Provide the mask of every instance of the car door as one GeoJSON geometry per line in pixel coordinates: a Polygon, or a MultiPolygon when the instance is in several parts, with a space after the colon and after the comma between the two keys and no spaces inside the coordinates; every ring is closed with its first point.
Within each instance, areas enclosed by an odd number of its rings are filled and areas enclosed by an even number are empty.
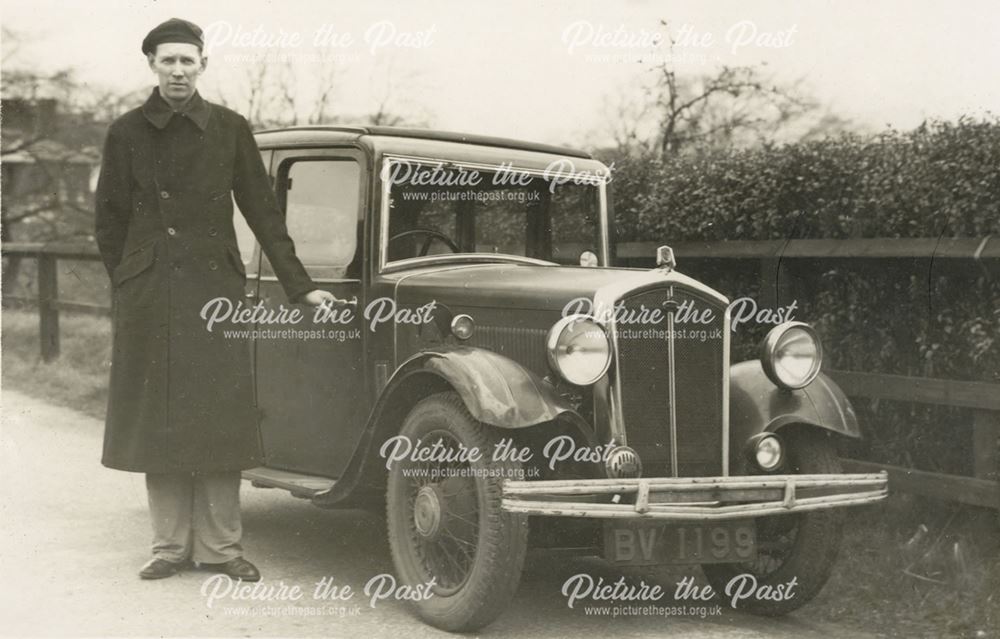
{"type": "Polygon", "coordinates": [[[266,256],[262,256],[257,296],[265,309],[299,309],[302,318],[295,324],[260,321],[255,325],[255,379],[262,441],[267,467],[337,478],[346,465],[360,434],[367,411],[364,363],[364,335],[358,315],[357,301],[362,297],[362,282],[365,166],[363,153],[355,149],[276,150],[271,163],[277,195],[298,255],[317,287],[356,303],[348,307],[351,320],[341,311],[335,320],[316,318],[315,309],[304,304],[290,305],[266,256]]]}
{"type": "MultiPolygon", "coordinates": [[[[252,306],[256,301],[259,282],[260,257],[261,253],[260,246],[234,199],[233,203],[234,221],[234,229],[240,256],[246,272],[246,282],[244,292],[244,302],[246,306],[252,306]]],[[[264,167],[269,167],[273,154],[272,150],[261,150],[264,167]]],[[[251,354],[251,363],[255,357],[252,337],[248,336],[247,338],[251,354]]]]}

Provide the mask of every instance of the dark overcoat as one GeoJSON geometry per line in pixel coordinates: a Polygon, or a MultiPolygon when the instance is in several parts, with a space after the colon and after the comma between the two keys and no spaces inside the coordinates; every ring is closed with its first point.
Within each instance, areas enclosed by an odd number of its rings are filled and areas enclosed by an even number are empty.
{"type": "Polygon", "coordinates": [[[250,468],[262,462],[251,376],[248,340],[225,335],[220,324],[208,329],[201,311],[212,299],[224,298],[235,305],[243,298],[246,275],[238,249],[233,222],[233,197],[270,261],[291,302],[315,287],[297,257],[248,123],[240,114],[206,101],[196,92],[182,110],[174,113],[155,88],[145,104],[114,121],[108,130],[96,198],[96,238],[113,286],[113,351],[102,463],[107,467],[138,472],[207,472],[250,468]]]}

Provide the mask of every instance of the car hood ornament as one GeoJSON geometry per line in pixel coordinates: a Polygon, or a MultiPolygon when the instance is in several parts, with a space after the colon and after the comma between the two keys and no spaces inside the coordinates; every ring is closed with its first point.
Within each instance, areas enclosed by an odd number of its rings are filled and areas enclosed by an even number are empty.
{"type": "Polygon", "coordinates": [[[674,253],[671,247],[664,245],[657,248],[656,255],[656,261],[657,267],[669,272],[676,268],[676,261],[674,253]]]}

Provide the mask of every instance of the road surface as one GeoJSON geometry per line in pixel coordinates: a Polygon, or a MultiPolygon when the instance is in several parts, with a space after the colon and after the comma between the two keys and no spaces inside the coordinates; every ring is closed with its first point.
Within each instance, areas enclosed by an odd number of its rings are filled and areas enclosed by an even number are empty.
{"type": "MultiPolygon", "coordinates": [[[[301,588],[300,600],[242,601],[224,597],[209,604],[201,589],[211,574],[194,570],[161,581],[141,581],[135,573],[147,559],[150,535],[143,475],[109,470],[100,466],[102,422],[8,389],[0,395],[0,575],[3,592],[0,601],[0,636],[160,636],[403,637],[410,639],[453,636],[422,624],[404,602],[382,601],[372,608],[362,591],[369,579],[392,570],[384,528],[379,516],[358,511],[325,511],[281,491],[259,489],[243,484],[245,554],[262,569],[265,585],[301,588]],[[356,595],[348,602],[313,599],[314,584],[325,578],[337,586],[351,585],[356,595]]],[[[567,577],[583,572],[599,576],[602,568],[593,561],[532,554],[515,601],[499,620],[480,633],[480,637],[578,637],[583,636],[727,638],[792,637],[798,638],[857,637],[857,632],[810,622],[807,608],[782,620],[761,619],[726,609],[717,617],[642,615],[616,618],[588,615],[580,604],[570,610],[560,590],[567,577]]]]}

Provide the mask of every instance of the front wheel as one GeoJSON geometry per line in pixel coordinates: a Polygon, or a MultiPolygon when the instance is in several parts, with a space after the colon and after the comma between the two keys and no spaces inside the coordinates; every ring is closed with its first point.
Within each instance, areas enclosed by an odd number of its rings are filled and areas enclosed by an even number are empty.
{"type": "MultiPolygon", "coordinates": [[[[732,601],[732,596],[726,596],[726,588],[737,578],[730,592],[738,591],[742,585],[747,594],[756,580],[755,594],[737,602],[735,606],[758,615],[774,616],[786,614],[802,606],[816,596],[829,578],[841,544],[844,517],[843,510],[836,508],[804,513],[757,518],[758,557],[756,561],[737,564],[706,564],[701,567],[712,588],[726,601],[732,601]]],[[[786,438],[790,459],[791,472],[802,474],[837,474],[843,471],[830,441],[823,434],[802,429],[791,432],[786,438]]]]}
{"type": "Polygon", "coordinates": [[[490,623],[504,610],[517,590],[527,547],[527,516],[501,510],[501,486],[503,477],[520,478],[521,464],[492,461],[493,450],[500,439],[497,429],[473,419],[456,392],[442,392],[423,399],[410,411],[400,431],[414,446],[435,451],[430,461],[411,461],[416,455],[392,464],[387,478],[387,520],[390,544],[396,572],[401,584],[430,594],[415,602],[417,613],[426,622],[448,631],[473,631],[490,623]],[[469,461],[467,451],[479,450],[482,459],[469,461]]]}

